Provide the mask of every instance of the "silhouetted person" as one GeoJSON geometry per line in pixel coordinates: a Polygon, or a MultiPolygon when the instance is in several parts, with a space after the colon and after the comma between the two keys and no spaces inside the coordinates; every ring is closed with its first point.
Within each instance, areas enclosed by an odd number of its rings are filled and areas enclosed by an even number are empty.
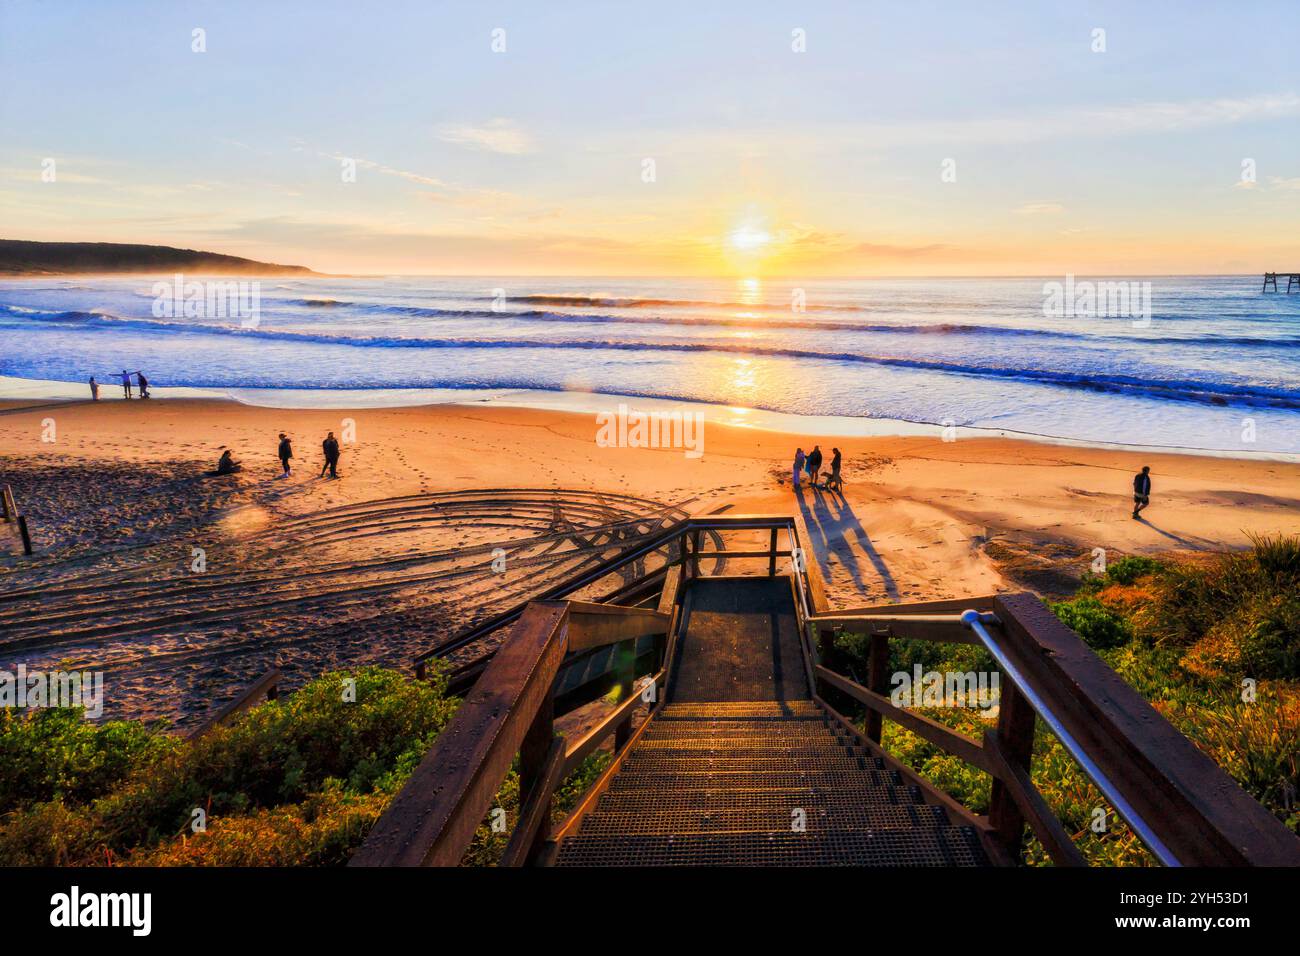
{"type": "Polygon", "coordinates": [[[130,374],[124,369],[121,374],[121,379],[124,390],[125,397],[128,401],[131,397],[131,390],[132,386],[130,374]]]}
{"type": "Polygon", "coordinates": [[[99,385],[93,375],[89,380],[89,385],[93,401],[99,401],[99,385]]]}
{"type": "Polygon", "coordinates": [[[827,491],[836,491],[842,494],[843,485],[841,475],[842,456],[839,448],[833,448],[833,455],[830,474],[825,483],[825,487],[827,491]]]}
{"type": "Polygon", "coordinates": [[[290,461],[293,457],[291,441],[284,433],[280,433],[279,437],[278,456],[281,462],[283,470],[283,476],[288,477],[291,473],[290,461]]]}
{"type": "Polygon", "coordinates": [[[219,460],[215,473],[217,475],[227,475],[236,473],[242,471],[242,465],[239,461],[234,459],[231,450],[227,448],[223,452],[219,460]]]}
{"type": "Polygon", "coordinates": [[[816,487],[817,481],[823,458],[819,445],[815,445],[813,451],[807,456],[807,469],[812,486],[816,487]]]}
{"type": "Polygon", "coordinates": [[[337,468],[340,452],[339,444],[331,430],[322,445],[325,458],[325,464],[322,469],[321,475],[322,479],[328,469],[331,478],[337,478],[337,468]]]}
{"type": "Polygon", "coordinates": [[[1149,474],[1151,466],[1143,466],[1141,472],[1135,475],[1133,480],[1134,496],[1134,509],[1132,515],[1133,519],[1138,519],[1140,512],[1148,506],[1150,502],[1151,482],[1149,474]]]}
{"type": "Polygon", "coordinates": [[[149,384],[142,372],[138,371],[134,374],[136,374],[141,399],[146,399],[150,397],[148,391],[149,384]]]}
{"type": "Polygon", "coordinates": [[[801,447],[796,450],[793,465],[793,486],[797,489],[800,485],[800,477],[805,465],[805,456],[801,447]]]}

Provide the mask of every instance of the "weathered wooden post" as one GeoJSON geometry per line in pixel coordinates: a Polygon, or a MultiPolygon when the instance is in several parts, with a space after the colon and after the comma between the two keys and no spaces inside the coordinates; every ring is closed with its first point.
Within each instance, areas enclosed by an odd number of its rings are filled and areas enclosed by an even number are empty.
{"type": "Polygon", "coordinates": [[[24,554],[29,556],[33,554],[33,549],[27,523],[26,516],[19,516],[17,520],[23,546],[24,554]]]}
{"type": "MultiPolygon", "coordinates": [[[[890,630],[886,628],[872,634],[869,645],[868,660],[868,689],[882,695],[887,695],[889,682],[889,646],[890,630]]],[[[869,708],[866,715],[865,735],[874,742],[879,744],[882,739],[883,726],[881,714],[869,708]]]]}
{"type": "MultiPolygon", "coordinates": [[[[554,692],[552,688],[546,695],[521,744],[519,755],[519,790],[521,808],[531,803],[535,788],[547,786],[547,770],[548,758],[555,742],[554,727],[554,692]]],[[[540,822],[533,845],[538,846],[550,838],[553,797],[546,796],[540,814],[540,822]]]]}
{"type": "Polygon", "coordinates": [[[777,560],[778,540],[778,527],[773,527],[770,534],[769,557],[769,567],[768,572],[769,576],[775,576],[777,560]]]}
{"type": "MultiPolygon", "coordinates": [[[[1029,773],[1033,751],[1036,714],[1027,699],[1014,683],[1004,679],[1000,686],[1000,700],[996,735],[998,746],[1008,763],[1029,773]]],[[[993,828],[995,838],[1012,858],[1019,861],[1024,832],[1025,820],[1005,784],[994,776],[989,807],[989,821],[993,828]]]]}

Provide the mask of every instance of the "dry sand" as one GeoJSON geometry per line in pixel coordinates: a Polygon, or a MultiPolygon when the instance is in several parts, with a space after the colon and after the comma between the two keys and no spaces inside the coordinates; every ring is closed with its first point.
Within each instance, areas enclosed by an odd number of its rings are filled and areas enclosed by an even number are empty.
{"type": "Polygon", "coordinates": [[[158,399],[130,402],[0,402],[0,483],[9,483],[32,527],[38,555],[19,559],[0,529],[0,666],[68,664],[108,670],[108,714],[192,720],[275,662],[297,683],[328,667],[373,662],[406,667],[412,656],[471,621],[519,600],[631,534],[689,511],[804,513],[833,604],[839,606],[977,595],[1028,587],[1048,595],[1066,593],[1102,547],[1109,556],[1242,547],[1253,533],[1300,533],[1300,464],[1076,447],[1007,439],[827,438],[706,424],[703,458],[691,459],[679,449],[598,448],[593,416],[519,408],[440,406],[357,410],[269,409],[216,400],[158,399]],[[790,463],[795,445],[844,451],[845,496],[790,490],[790,463]],[[344,445],[339,481],[320,480],[321,440],[328,429],[343,436],[351,420],[356,442],[344,445]],[[1132,474],[1144,463],[1152,466],[1154,501],[1141,522],[1130,519],[1132,474]],[[296,454],[293,477],[281,479],[275,453],[279,431],[292,435],[296,454]],[[233,447],[245,470],[234,477],[208,477],[224,444],[233,447]],[[504,575],[490,569],[496,549],[508,559],[504,575]]]}

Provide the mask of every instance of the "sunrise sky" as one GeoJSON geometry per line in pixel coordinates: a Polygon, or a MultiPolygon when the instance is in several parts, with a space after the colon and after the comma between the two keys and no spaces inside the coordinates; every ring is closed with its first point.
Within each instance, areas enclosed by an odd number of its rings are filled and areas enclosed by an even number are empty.
{"type": "Polygon", "coordinates": [[[587,4],[21,2],[0,0],[0,238],[166,243],[345,273],[633,275],[967,275],[1252,272],[1300,268],[1300,70],[1291,4],[983,4],[910,2],[747,4],[724,11],[705,3],[587,4]],[[205,30],[206,52],[192,52],[194,28],[205,30]],[[343,181],[346,159],[355,160],[356,182],[343,181]],[[41,179],[46,159],[54,159],[55,182],[41,179]],[[793,51],[795,29],[804,31],[806,52],[793,51]],[[504,52],[492,50],[496,29],[504,29],[504,52]]]}

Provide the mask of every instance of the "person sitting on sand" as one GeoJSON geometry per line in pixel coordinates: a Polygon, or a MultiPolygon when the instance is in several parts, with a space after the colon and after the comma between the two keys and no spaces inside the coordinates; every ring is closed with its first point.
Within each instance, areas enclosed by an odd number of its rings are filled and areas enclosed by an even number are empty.
{"type": "Polygon", "coordinates": [[[280,440],[278,450],[278,456],[282,464],[284,478],[290,476],[291,472],[290,461],[293,456],[291,441],[284,433],[279,433],[280,440]]]}
{"type": "Polygon", "coordinates": [[[793,465],[793,486],[797,489],[800,485],[800,477],[805,465],[805,456],[801,447],[796,450],[793,465]]]}
{"type": "Polygon", "coordinates": [[[833,455],[830,474],[826,480],[824,488],[828,491],[835,491],[842,495],[843,493],[843,484],[841,476],[841,471],[842,457],[839,448],[833,448],[833,455]]]}
{"type": "Polygon", "coordinates": [[[228,448],[224,448],[221,456],[214,474],[219,475],[227,475],[236,473],[242,471],[242,464],[233,458],[232,451],[228,448]]]}
{"type": "Polygon", "coordinates": [[[336,470],[340,454],[339,444],[331,430],[322,445],[325,459],[320,478],[324,476],[327,469],[331,478],[338,478],[336,470]]]}
{"type": "Polygon", "coordinates": [[[1139,513],[1150,504],[1151,483],[1149,474],[1151,466],[1143,466],[1141,472],[1135,475],[1133,480],[1134,496],[1134,509],[1132,513],[1132,519],[1139,519],[1139,513]]]}
{"type": "Polygon", "coordinates": [[[135,374],[137,378],[139,390],[139,396],[142,400],[150,397],[148,391],[149,384],[142,372],[137,370],[135,374]]]}
{"type": "Polygon", "coordinates": [[[815,445],[813,451],[808,455],[806,464],[809,477],[814,488],[817,488],[817,482],[823,458],[819,445],[815,445]]]}
{"type": "Polygon", "coordinates": [[[89,380],[89,385],[93,401],[99,401],[99,386],[94,376],[91,376],[89,380]]]}
{"type": "Polygon", "coordinates": [[[127,400],[131,399],[131,389],[132,385],[130,375],[126,370],[122,370],[121,377],[122,384],[124,389],[125,397],[127,400]]]}

